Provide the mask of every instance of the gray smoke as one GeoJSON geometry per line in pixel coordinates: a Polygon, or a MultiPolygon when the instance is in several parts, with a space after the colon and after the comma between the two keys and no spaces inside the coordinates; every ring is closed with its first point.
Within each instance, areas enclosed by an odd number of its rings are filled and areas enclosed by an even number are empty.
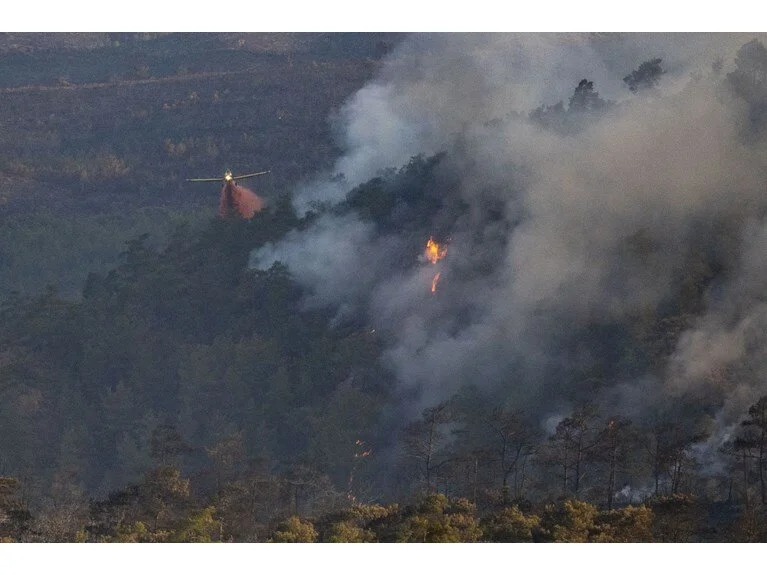
{"type": "Polygon", "coordinates": [[[319,219],[305,234],[292,230],[279,245],[268,244],[258,255],[258,267],[268,267],[278,261],[286,264],[300,284],[312,286],[313,292],[305,302],[307,307],[322,307],[356,301],[361,293],[370,288],[375,269],[365,265],[365,258],[373,255],[374,246],[370,245],[373,224],[366,224],[352,217],[336,218],[325,216],[319,219]],[[349,282],[349,270],[359,270],[355,281],[349,282]],[[340,293],[345,297],[341,300],[337,299],[340,293]]]}
{"type": "Polygon", "coordinates": [[[351,188],[388,168],[405,165],[412,156],[447,151],[446,166],[467,209],[450,231],[448,256],[435,265],[422,261],[410,266],[397,266],[414,239],[381,232],[353,215],[323,215],[308,229],[253,253],[252,262],[259,268],[281,259],[310,293],[305,304],[362,313],[389,343],[383,359],[405,389],[419,390],[423,407],[446,398],[466,384],[502,387],[511,401],[544,416],[562,412],[583,397],[638,416],[674,397],[711,389],[718,402],[719,439],[765,389],[767,337],[767,222],[762,216],[767,208],[765,145],[744,139],[748,108],[727,86],[725,74],[732,69],[735,52],[754,35],[696,34],[664,35],[442,35],[411,36],[391,56],[376,79],[351,98],[338,116],[343,154],[331,178],[322,178],[298,192],[297,207],[340,202],[351,188]],[[668,365],[604,383],[597,391],[579,375],[595,365],[608,364],[607,345],[593,346],[584,335],[590,325],[639,325],[641,317],[655,314],[677,294],[685,273],[703,252],[716,254],[732,268],[708,288],[703,308],[687,314],[668,365]],[[566,102],[582,78],[592,80],[601,97],[613,102],[604,113],[590,115],[566,130],[548,130],[530,120],[529,113],[538,106],[566,102]],[[645,60],[661,56],[666,72],[658,88],[632,96],[621,79],[645,60]],[[501,221],[486,217],[488,200],[501,207],[501,221]],[[431,279],[440,271],[438,293],[430,294],[431,279]],[[479,261],[491,263],[482,273],[470,273],[479,261]]]}

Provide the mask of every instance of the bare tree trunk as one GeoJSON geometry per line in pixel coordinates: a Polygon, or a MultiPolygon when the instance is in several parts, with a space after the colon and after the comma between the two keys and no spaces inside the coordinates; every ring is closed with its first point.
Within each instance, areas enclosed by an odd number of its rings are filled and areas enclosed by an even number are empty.
{"type": "Polygon", "coordinates": [[[612,510],[613,498],[613,494],[615,490],[616,462],[616,456],[615,449],[613,449],[610,459],[610,470],[608,482],[607,505],[608,510],[612,510]]]}
{"type": "Polygon", "coordinates": [[[672,494],[676,493],[679,491],[682,463],[679,456],[675,461],[672,470],[672,494]]]}
{"type": "Polygon", "coordinates": [[[758,461],[759,469],[760,490],[761,496],[761,503],[764,505],[767,501],[767,485],[765,484],[764,463],[765,432],[763,428],[762,431],[760,441],[760,448],[758,461]]]}
{"type": "Polygon", "coordinates": [[[522,459],[521,470],[521,476],[518,483],[517,480],[517,475],[515,472],[515,497],[521,500],[523,492],[526,476],[526,466],[528,455],[527,453],[522,459]]]}
{"type": "Polygon", "coordinates": [[[507,447],[506,442],[504,437],[501,454],[501,469],[503,477],[502,480],[502,504],[506,507],[508,500],[508,471],[506,467],[506,451],[507,447]]]}
{"type": "Polygon", "coordinates": [[[578,442],[578,447],[576,457],[574,492],[576,499],[577,499],[579,494],[580,474],[580,469],[582,457],[582,434],[580,434],[578,442]]]}
{"type": "Polygon", "coordinates": [[[729,482],[727,503],[731,503],[732,501],[732,496],[733,482],[733,478],[734,477],[730,476],[729,482]]]}
{"type": "Polygon", "coordinates": [[[427,445],[426,462],[425,460],[426,470],[426,475],[427,493],[431,493],[431,463],[433,439],[433,425],[430,425],[427,445]]]}
{"type": "Polygon", "coordinates": [[[257,531],[255,528],[256,519],[257,491],[257,485],[255,481],[250,482],[250,491],[249,522],[251,527],[253,528],[253,540],[257,542],[258,540],[257,531]]]}
{"type": "Polygon", "coordinates": [[[748,485],[748,472],[746,451],[744,448],[743,452],[743,456],[742,460],[743,464],[744,494],[744,503],[747,508],[749,506],[748,485]]]}
{"type": "Polygon", "coordinates": [[[504,472],[503,476],[502,489],[502,502],[505,507],[509,501],[509,497],[508,474],[510,473],[504,472]]]}

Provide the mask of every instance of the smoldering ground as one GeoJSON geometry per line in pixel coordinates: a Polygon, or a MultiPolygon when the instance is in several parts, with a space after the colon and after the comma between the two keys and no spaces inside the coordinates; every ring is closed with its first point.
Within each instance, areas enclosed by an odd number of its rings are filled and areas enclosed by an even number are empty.
{"type": "Polygon", "coordinates": [[[447,398],[467,383],[497,390],[506,401],[540,420],[588,401],[642,420],[706,397],[708,416],[722,433],[764,392],[767,315],[762,293],[767,293],[767,220],[767,151],[754,110],[767,101],[767,62],[739,51],[754,35],[520,35],[428,35],[411,37],[392,54],[378,77],[349,100],[336,119],[340,143],[347,152],[337,161],[335,173],[297,191],[296,204],[301,210],[324,205],[321,216],[307,229],[253,253],[253,265],[261,268],[281,259],[308,291],[305,305],[329,307],[361,319],[378,330],[387,345],[383,358],[402,388],[419,396],[413,412],[447,398]],[[377,176],[391,205],[383,216],[362,213],[348,198],[361,189],[376,196],[365,182],[377,176]],[[622,78],[652,58],[662,58],[664,73],[654,85],[632,95],[622,78]],[[442,154],[423,182],[407,180],[407,172],[380,172],[405,165],[416,155],[442,154]],[[418,257],[432,233],[450,245],[437,269],[418,257]],[[595,82],[586,100],[570,99],[583,78],[595,82]],[[737,87],[738,74],[754,74],[751,93],[737,87]],[[441,274],[436,294],[429,289],[436,271],[441,274]],[[628,351],[646,343],[642,358],[628,351]]]}

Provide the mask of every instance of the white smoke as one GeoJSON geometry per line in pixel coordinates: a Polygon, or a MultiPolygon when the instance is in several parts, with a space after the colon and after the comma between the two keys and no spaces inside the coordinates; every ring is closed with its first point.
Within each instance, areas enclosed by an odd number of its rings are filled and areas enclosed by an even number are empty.
{"type": "Polygon", "coordinates": [[[644,314],[653,314],[668,300],[697,249],[720,250],[734,262],[732,275],[720,282],[693,323],[683,325],[669,369],[614,382],[601,392],[601,400],[622,403],[627,410],[641,411],[632,401],[654,406],[661,396],[675,396],[714,385],[720,398],[719,428],[726,429],[765,389],[760,378],[734,380],[710,375],[733,365],[747,365],[754,374],[767,375],[760,357],[767,357],[767,311],[760,299],[767,289],[767,233],[760,215],[766,208],[767,157],[762,146],[743,143],[747,107],[727,90],[724,74],[731,68],[735,53],[752,35],[472,35],[437,34],[411,37],[392,54],[377,78],[351,98],[340,113],[343,154],[333,171],[344,178],[319,180],[296,199],[300,208],[317,201],[336,203],[353,187],[385,169],[405,165],[413,155],[448,151],[446,164],[468,209],[455,225],[437,294],[430,294],[431,266],[393,266],[413,240],[379,232],[352,216],[323,216],[304,232],[292,232],[282,243],[259,250],[252,259],[259,268],[280,259],[311,292],[307,305],[360,307],[389,339],[384,359],[403,387],[421,390],[424,405],[448,397],[464,384],[503,386],[511,399],[549,414],[584,392],[570,375],[576,368],[607,360],[577,338],[589,324],[632,323],[644,314]],[[541,104],[565,103],[583,77],[593,81],[601,97],[614,102],[603,115],[588,117],[576,129],[549,132],[529,120],[528,113],[541,104]],[[660,56],[667,71],[657,90],[633,96],[621,79],[643,61],[660,56]],[[502,207],[503,224],[487,219],[485,205],[490,199],[502,207]],[[485,274],[463,273],[480,259],[494,263],[485,274]],[[736,226],[720,239],[709,233],[721,223],[736,226]],[[711,69],[719,57],[724,61],[724,73],[711,69]]]}
{"type": "Polygon", "coordinates": [[[286,265],[299,283],[312,287],[312,292],[306,301],[307,307],[322,307],[344,303],[338,299],[340,293],[347,302],[353,302],[369,287],[373,277],[373,269],[364,264],[365,257],[373,257],[374,247],[370,245],[372,226],[351,217],[339,218],[325,215],[315,222],[307,232],[292,231],[277,245],[270,243],[264,246],[257,254],[252,255],[251,266],[264,269],[279,261],[286,265]],[[360,270],[355,282],[349,282],[347,275],[350,270],[360,270]]]}

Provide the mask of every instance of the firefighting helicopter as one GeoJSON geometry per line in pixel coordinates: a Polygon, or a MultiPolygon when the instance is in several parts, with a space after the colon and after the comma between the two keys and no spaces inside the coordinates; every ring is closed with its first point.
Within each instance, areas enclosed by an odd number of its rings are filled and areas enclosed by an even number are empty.
{"type": "Polygon", "coordinates": [[[238,185],[236,181],[270,173],[270,170],[236,176],[233,175],[232,171],[227,169],[224,174],[223,178],[190,178],[185,181],[192,182],[223,182],[220,195],[219,214],[222,217],[226,217],[232,214],[238,214],[247,219],[252,218],[254,214],[262,209],[263,205],[263,201],[260,197],[250,190],[238,185]]]}

